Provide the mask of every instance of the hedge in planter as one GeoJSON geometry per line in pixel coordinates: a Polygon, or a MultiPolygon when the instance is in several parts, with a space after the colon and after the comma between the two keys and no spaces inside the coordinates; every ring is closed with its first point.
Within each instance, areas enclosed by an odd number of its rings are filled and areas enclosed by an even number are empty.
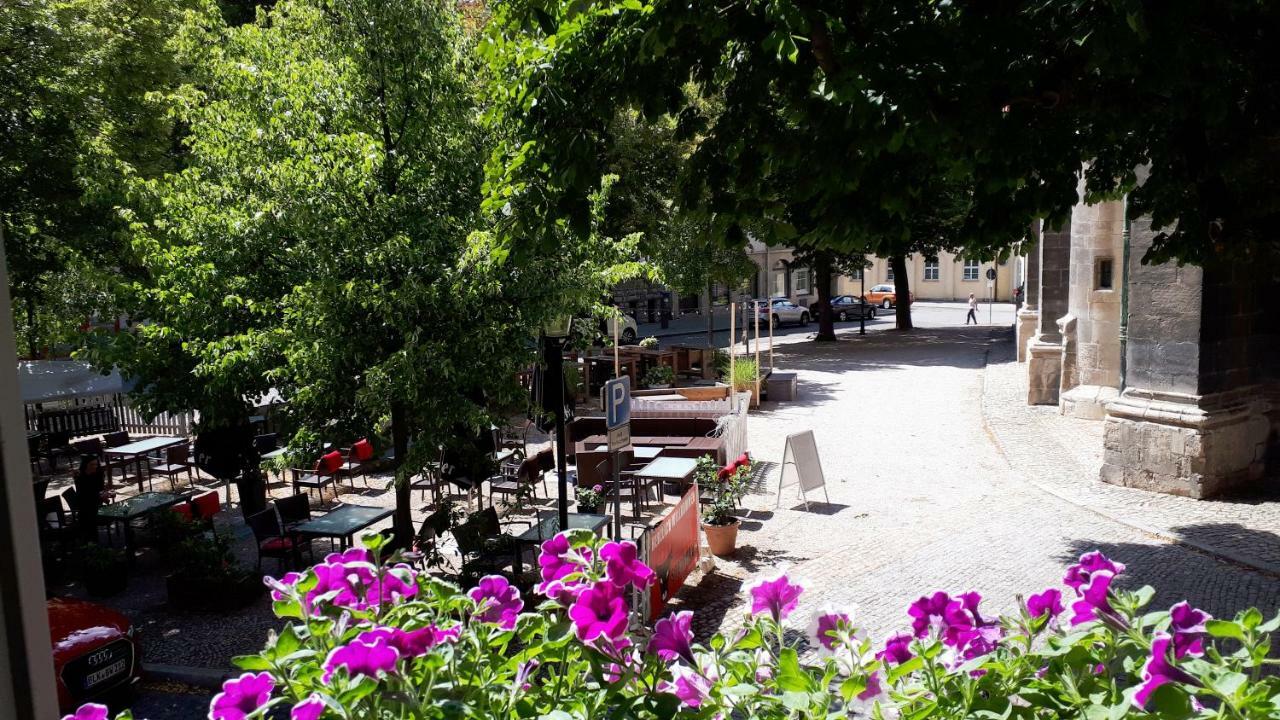
{"type": "Polygon", "coordinates": [[[379,564],[376,547],[335,554],[308,572],[270,581],[277,614],[292,621],[260,654],[236,660],[247,673],[227,682],[211,702],[210,718],[259,718],[278,711],[298,720],[337,718],[835,718],[859,715],[911,718],[1077,718],[1099,720],[1126,717],[1259,719],[1276,717],[1280,681],[1266,672],[1271,635],[1280,623],[1250,609],[1229,620],[1215,620],[1184,602],[1159,612],[1145,610],[1153,591],[1120,592],[1111,586],[1124,565],[1090,552],[1068,571],[1064,584],[1029,595],[1009,617],[986,616],[976,593],[922,595],[903,615],[903,631],[874,644],[859,629],[856,608],[803,608],[804,583],[783,571],[747,586],[747,616],[740,630],[695,644],[688,610],[660,620],[651,630],[628,627],[627,597],[654,580],[629,543],[604,542],[588,532],[572,532],[545,542],[539,560],[542,582],[535,597],[525,597],[499,577],[488,577],[468,592],[397,564],[379,564]],[[784,630],[807,620],[806,636],[784,630]],[[806,646],[815,652],[811,663],[799,660],[806,646]]]}

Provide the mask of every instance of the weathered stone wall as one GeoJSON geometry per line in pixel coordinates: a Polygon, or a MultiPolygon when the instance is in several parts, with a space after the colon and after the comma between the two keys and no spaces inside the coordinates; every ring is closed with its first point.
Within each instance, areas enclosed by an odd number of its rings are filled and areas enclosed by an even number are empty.
{"type": "Polygon", "coordinates": [[[1074,357],[1067,359],[1074,367],[1070,377],[1064,372],[1063,390],[1069,390],[1077,385],[1120,388],[1120,330],[1125,220],[1122,200],[1091,205],[1079,204],[1072,210],[1070,261],[1070,281],[1068,293],[1068,315],[1075,319],[1073,343],[1074,357]],[[1103,264],[1109,265],[1109,279],[1107,288],[1100,285],[1103,264]]]}
{"type": "Polygon", "coordinates": [[[1173,263],[1154,265],[1143,264],[1142,259],[1152,243],[1155,234],[1146,218],[1133,221],[1130,228],[1130,256],[1128,266],[1128,314],[1126,328],[1126,359],[1125,384],[1163,393],[1199,394],[1199,382],[1202,270],[1194,266],[1180,267],[1173,263]]]}
{"type": "Polygon", "coordinates": [[[1069,290],[1069,272],[1071,233],[1069,225],[1058,229],[1045,227],[1041,235],[1039,266],[1039,313],[1038,332],[1028,345],[1028,404],[1058,404],[1062,365],[1061,337],[1057,320],[1067,313],[1069,290]]]}

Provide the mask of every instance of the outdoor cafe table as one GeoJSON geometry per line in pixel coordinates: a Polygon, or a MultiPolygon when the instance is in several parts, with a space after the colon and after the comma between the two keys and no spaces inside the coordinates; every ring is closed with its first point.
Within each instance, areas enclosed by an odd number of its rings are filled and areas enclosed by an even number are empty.
{"type": "Polygon", "coordinates": [[[690,458],[660,456],[635,472],[636,480],[653,480],[665,483],[678,483],[683,487],[689,485],[692,481],[692,477],[697,465],[697,460],[690,458]]]}
{"type": "MultiPolygon", "coordinates": [[[[658,457],[664,448],[659,447],[645,446],[632,446],[631,451],[633,457],[638,460],[652,460],[658,457]]],[[[593,448],[593,452],[608,452],[608,445],[599,445],[593,448]]]]}
{"type": "Polygon", "coordinates": [[[341,549],[347,549],[356,533],[392,515],[394,510],[389,508],[354,505],[343,505],[323,515],[300,523],[291,529],[302,536],[336,538],[340,540],[341,549]]]}
{"type": "MultiPolygon", "coordinates": [[[[533,526],[514,538],[515,542],[515,558],[514,567],[517,578],[522,573],[522,556],[524,547],[528,545],[537,546],[543,541],[552,537],[560,531],[558,511],[543,510],[538,513],[537,521],[533,526]]],[[[588,529],[598,534],[600,530],[608,525],[611,517],[604,514],[568,513],[569,529],[588,529]]]]}
{"type": "Polygon", "coordinates": [[[140,492],[144,478],[143,469],[143,460],[148,454],[185,443],[185,438],[170,436],[157,436],[110,448],[104,448],[106,455],[124,458],[131,458],[135,461],[137,469],[137,480],[140,492]]]}
{"type": "Polygon", "coordinates": [[[133,558],[133,535],[131,525],[132,520],[172,507],[190,498],[192,493],[144,492],[130,498],[102,506],[98,512],[98,518],[122,524],[125,546],[131,563],[133,558]]]}

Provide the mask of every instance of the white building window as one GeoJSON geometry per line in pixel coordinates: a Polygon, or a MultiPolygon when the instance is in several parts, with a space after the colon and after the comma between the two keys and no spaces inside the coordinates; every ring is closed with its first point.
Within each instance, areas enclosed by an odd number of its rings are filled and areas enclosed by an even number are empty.
{"type": "Polygon", "coordinates": [[[895,280],[894,271],[891,264],[887,265],[886,282],[892,282],[895,280]]]}
{"type": "Polygon", "coordinates": [[[976,281],[979,279],[980,265],[979,261],[965,259],[963,266],[963,272],[962,279],[965,281],[976,281]]]}
{"type": "Polygon", "coordinates": [[[786,265],[781,261],[776,261],[772,273],[771,296],[783,296],[787,295],[786,286],[786,265]]]}
{"type": "Polygon", "coordinates": [[[851,280],[861,280],[863,277],[863,269],[859,268],[850,272],[848,276],[851,280]]]}
{"type": "Polygon", "coordinates": [[[935,257],[933,258],[927,258],[924,263],[924,281],[938,281],[940,276],[939,260],[935,257]]]}
{"type": "Polygon", "coordinates": [[[812,291],[810,276],[810,271],[808,267],[798,267],[793,270],[792,281],[792,286],[796,295],[809,295],[812,291]]]}

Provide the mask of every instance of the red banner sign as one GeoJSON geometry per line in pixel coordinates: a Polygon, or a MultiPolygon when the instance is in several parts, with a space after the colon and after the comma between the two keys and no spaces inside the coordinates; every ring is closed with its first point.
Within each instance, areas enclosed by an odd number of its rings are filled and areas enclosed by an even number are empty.
{"type": "Polygon", "coordinates": [[[647,563],[655,570],[658,580],[651,588],[648,621],[652,622],[659,616],[669,600],[676,594],[697,565],[699,558],[699,523],[698,490],[696,484],[688,489],[677,503],[647,535],[647,563]]]}

